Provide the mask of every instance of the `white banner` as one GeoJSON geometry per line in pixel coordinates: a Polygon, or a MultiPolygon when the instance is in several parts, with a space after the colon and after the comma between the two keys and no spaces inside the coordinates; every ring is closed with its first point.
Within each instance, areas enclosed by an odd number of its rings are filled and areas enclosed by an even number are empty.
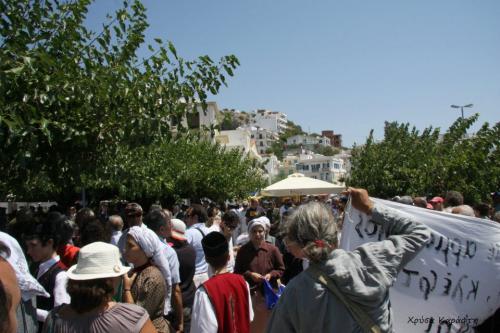
{"type": "MultiPolygon", "coordinates": [[[[394,317],[394,328],[396,332],[413,333],[438,333],[473,332],[473,327],[481,323],[500,307],[500,224],[492,221],[434,211],[378,199],[373,200],[411,215],[418,221],[428,226],[432,231],[431,240],[417,256],[403,268],[390,292],[390,296],[394,317]]],[[[340,247],[346,250],[352,250],[364,243],[385,239],[380,226],[370,222],[366,215],[353,208],[347,208],[343,227],[340,247]]]]}

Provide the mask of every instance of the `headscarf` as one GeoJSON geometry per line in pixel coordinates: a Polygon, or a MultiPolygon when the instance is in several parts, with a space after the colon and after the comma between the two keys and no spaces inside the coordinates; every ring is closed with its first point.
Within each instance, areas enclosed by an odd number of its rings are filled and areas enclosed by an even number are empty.
{"type": "Polygon", "coordinates": [[[39,282],[30,274],[25,256],[17,240],[8,234],[0,231],[0,239],[10,250],[10,256],[4,258],[14,269],[19,287],[21,291],[23,301],[29,300],[34,296],[50,297],[49,293],[45,290],[39,282]]]}
{"type": "MultiPolygon", "coordinates": [[[[166,253],[166,244],[162,243],[156,233],[147,228],[133,226],[128,230],[128,235],[132,236],[144,252],[147,257],[151,258],[155,266],[157,266],[161,272],[166,282],[167,290],[167,294],[171,289],[171,273],[166,253]]],[[[165,299],[164,314],[168,314],[170,307],[167,296],[165,299]]]]}
{"type": "Polygon", "coordinates": [[[252,220],[251,220],[248,225],[248,232],[250,233],[254,227],[258,226],[262,226],[266,231],[269,231],[270,227],[270,221],[267,217],[263,216],[259,217],[252,220]]]}

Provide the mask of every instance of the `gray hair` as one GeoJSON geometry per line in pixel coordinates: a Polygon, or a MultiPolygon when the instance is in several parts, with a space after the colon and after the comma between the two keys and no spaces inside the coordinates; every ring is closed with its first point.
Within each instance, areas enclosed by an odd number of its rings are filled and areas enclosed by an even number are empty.
{"type": "Polygon", "coordinates": [[[110,226],[113,231],[121,231],[123,228],[124,223],[122,217],[119,215],[111,215],[110,217],[109,215],[108,221],[110,226]]]}
{"type": "Polygon", "coordinates": [[[337,246],[337,227],[332,212],[326,205],[316,202],[311,202],[298,207],[290,217],[286,227],[286,236],[289,240],[298,244],[303,250],[308,259],[314,262],[318,262],[326,260],[333,248],[337,246]]]}

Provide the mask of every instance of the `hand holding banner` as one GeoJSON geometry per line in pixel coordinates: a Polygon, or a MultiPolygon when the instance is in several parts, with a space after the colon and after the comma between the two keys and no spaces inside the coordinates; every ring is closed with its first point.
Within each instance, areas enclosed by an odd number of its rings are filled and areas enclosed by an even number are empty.
{"type": "MultiPolygon", "coordinates": [[[[500,224],[491,221],[458,215],[449,214],[377,199],[371,199],[385,205],[411,215],[419,222],[423,223],[433,231],[430,241],[418,255],[403,268],[390,292],[390,297],[394,315],[394,331],[399,332],[423,332],[427,333],[442,332],[473,332],[473,328],[490,316],[500,307],[500,224]]],[[[370,217],[349,206],[345,213],[340,247],[350,252],[362,244],[386,239],[380,226],[370,221],[370,217]]]]}

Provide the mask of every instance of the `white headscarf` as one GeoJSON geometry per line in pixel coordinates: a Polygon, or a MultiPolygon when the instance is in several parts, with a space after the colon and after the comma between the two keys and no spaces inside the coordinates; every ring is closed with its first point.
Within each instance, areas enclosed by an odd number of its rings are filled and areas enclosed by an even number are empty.
{"type": "MultiPolygon", "coordinates": [[[[129,229],[128,234],[134,238],[134,239],[145,253],[147,257],[152,258],[154,265],[158,267],[166,281],[167,293],[171,290],[171,273],[168,261],[165,252],[165,248],[167,245],[160,241],[159,237],[151,229],[134,226],[129,229]]],[[[165,301],[164,313],[168,314],[170,307],[168,303],[168,299],[166,296],[165,301]]]]}
{"type": "Polygon", "coordinates": [[[251,220],[248,225],[248,232],[250,233],[254,227],[258,226],[262,226],[266,231],[269,231],[271,224],[270,226],[270,221],[267,217],[263,216],[260,217],[252,220],[251,220]]]}
{"type": "Polygon", "coordinates": [[[34,296],[50,297],[50,296],[37,280],[30,274],[25,256],[17,240],[8,234],[0,231],[0,239],[10,250],[10,256],[4,258],[13,268],[16,274],[17,281],[24,301],[30,300],[34,296]]]}

